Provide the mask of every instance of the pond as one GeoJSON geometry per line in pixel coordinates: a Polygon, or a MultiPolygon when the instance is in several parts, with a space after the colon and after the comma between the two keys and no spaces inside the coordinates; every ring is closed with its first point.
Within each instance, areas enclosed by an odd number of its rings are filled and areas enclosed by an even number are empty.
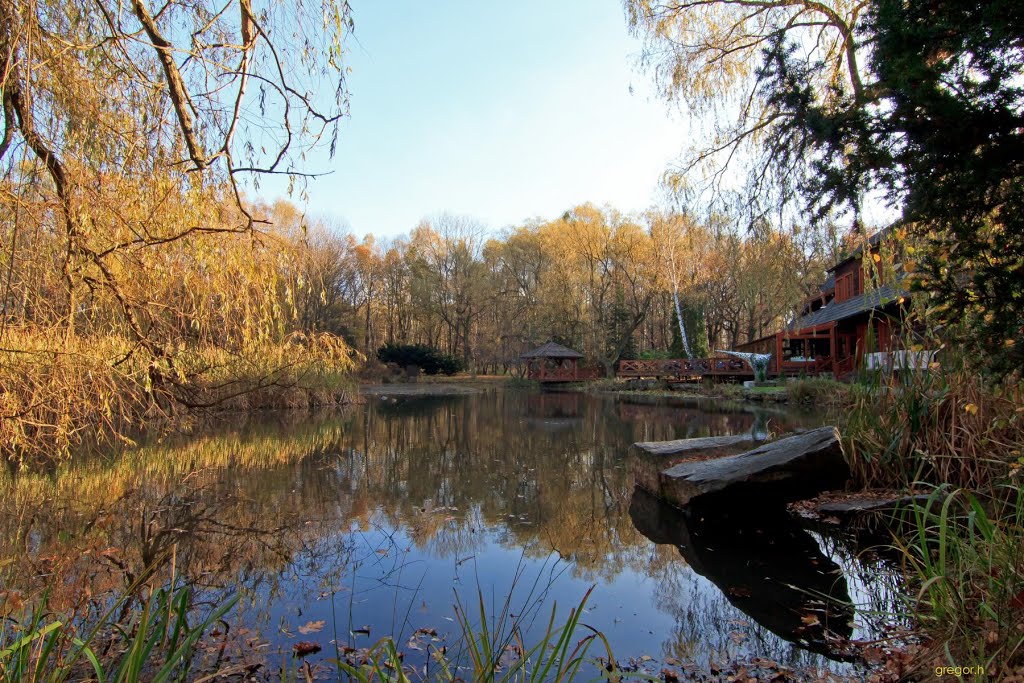
{"type": "Polygon", "coordinates": [[[530,638],[539,638],[555,605],[562,620],[592,587],[581,621],[606,636],[618,660],[656,671],[666,662],[682,667],[762,657],[790,667],[850,671],[837,640],[878,638],[895,594],[895,577],[878,558],[860,557],[846,541],[802,529],[782,514],[689,516],[633,489],[628,448],[632,442],[752,432],[760,436],[820,425],[823,416],[781,408],[768,410],[708,401],[491,390],[475,396],[368,396],[365,404],[329,414],[263,413],[225,422],[216,429],[150,444],[112,458],[69,464],[43,475],[6,476],[0,484],[0,580],[29,594],[47,585],[52,609],[86,614],[154,563],[159,579],[189,582],[207,605],[241,594],[227,629],[239,651],[269,659],[268,671],[301,640],[323,647],[310,661],[337,656],[336,647],[366,647],[384,635],[394,636],[411,664],[428,664],[430,648],[454,647],[460,633],[456,604],[476,623],[483,608],[492,627],[503,614],[530,638]]]}

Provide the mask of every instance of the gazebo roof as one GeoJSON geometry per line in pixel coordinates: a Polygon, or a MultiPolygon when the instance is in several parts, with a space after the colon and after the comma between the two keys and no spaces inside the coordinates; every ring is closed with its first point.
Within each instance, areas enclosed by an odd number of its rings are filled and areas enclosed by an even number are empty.
{"type": "Polygon", "coordinates": [[[539,358],[574,359],[579,359],[584,358],[583,354],[551,341],[533,350],[522,353],[520,357],[524,359],[539,358]]]}

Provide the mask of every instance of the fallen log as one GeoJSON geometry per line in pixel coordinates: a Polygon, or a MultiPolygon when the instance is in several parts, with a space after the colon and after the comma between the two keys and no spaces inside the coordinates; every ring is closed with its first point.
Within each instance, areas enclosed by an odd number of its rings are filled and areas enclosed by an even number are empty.
{"type": "Polygon", "coordinates": [[[630,470],[636,485],[658,496],[660,486],[659,479],[661,472],[681,462],[715,456],[731,455],[741,452],[756,442],[750,434],[735,436],[724,436],[682,439],[667,441],[634,443],[630,453],[630,470]]]}
{"type": "Polygon", "coordinates": [[[659,496],[681,508],[697,501],[708,503],[713,499],[739,506],[746,501],[774,500],[784,502],[813,496],[824,491],[842,487],[851,475],[843,454],[838,432],[835,427],[823,427],[762,445],[748,452],[714,459],[683,462],[665,470],[659,476],[659,496]]]}

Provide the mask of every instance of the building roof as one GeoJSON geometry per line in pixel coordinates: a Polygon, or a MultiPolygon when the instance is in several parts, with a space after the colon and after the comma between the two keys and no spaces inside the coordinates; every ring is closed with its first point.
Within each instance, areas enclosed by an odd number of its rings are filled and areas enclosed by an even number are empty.
{"type": "Polygon", "coordinates": [[[551,341],[533,350],[522,353],[520,357],[524,359],[537,358],[548,358],[579,359],[584,358],[583,354],[551,341]]]}
{"type": "Polygon", "coordinates": [[[906,292],[901,288],[888,285],[883,285],[877,288],[838,303],[834,301],[819,309],[797,319],[787,327],[788,331],[796,331],[842,320],[864,312],[880,308],[895,301],[901,296],[905,296],[906,292]]]}

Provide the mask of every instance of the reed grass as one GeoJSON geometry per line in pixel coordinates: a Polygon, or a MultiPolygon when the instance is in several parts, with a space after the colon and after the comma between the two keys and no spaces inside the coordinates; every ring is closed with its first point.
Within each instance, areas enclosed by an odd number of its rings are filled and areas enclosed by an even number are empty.
{"type": "Polygon", "coordinates": [[[961,355],[950,352],[944,355],[941,364],[929,370],[896,375],[877,373],[864,376],[851,390],[849,403],[837,416],[856,485],[863,487],[909,488],[920,482],[943,484],[978,491],[987,491],[1005,482],[1019,470],[1024,449],[1024,386],[1019,377],[1012,376],[994,385],[975,372],[961,355]]]}
{"type": "Polygon", "coordinates": [[[930,657],[943,661],[949,666],[981,666],[987,674],[979,674],[974,680],[997,680],[1000,674],[1024,663],[1024,489],[1012,486],[1001,489],[997,498],[984,499],[974,493],[961,489],[949,493],[941,488],[935,489],[924,504],[914,506],[909,513],[910,532],[906,541],[896,541],[906,564],[904,568],[917,587],[911,607],[932,642],[930,657]]]}
{"type": "Polygon", "coordinates": [[[198,641],[236,604],[237,596],[222,603],[193,625],[189,622],[193,616],[192,593],[188,587],[162,587],[154,591],[126,623],[119,623],[115,615],[141,585],[137,582],[110,605],[90,629],[70,619],[58,619],[48,609],[45,595],[34,605],[24,608],[20,616],[7,615],[0,622],[0,683],[62,683],[93,679],[99,683],[157,683],[191,680],[198,641]]]}
{"type": "Polygon", "coordinates": [[[958,349],[946,347],[927,370],[870,373],[862,370],[838,419],[856,487],[929,491],[927,502],[910,506],[894,540],[913,590],[907,604],[920,626],[926,645],[921,667],[932,672],[936,661],[952,667],[980,666],[986,672],[974,680],[997,680],[1000,674],[1024,662],[1024,480],[1021,475],[1024,449],[1024,383],[1017,374],[995,379],[978,373],[972,360],[958,349]]]}

